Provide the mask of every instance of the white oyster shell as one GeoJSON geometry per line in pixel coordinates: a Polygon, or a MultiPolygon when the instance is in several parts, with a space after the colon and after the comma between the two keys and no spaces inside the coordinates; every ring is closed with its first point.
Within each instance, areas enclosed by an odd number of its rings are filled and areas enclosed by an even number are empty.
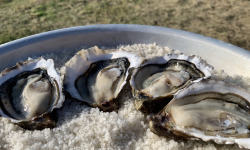
{"type": "Polygon", "coordinates": [[[64,68],[62,69],[62,73],[64,77],[64,84],[65,90],[69,92],[69,93],[73,98],[81,101],[86,102],[90,105],[95,107],[99,107],[103,101],[108,101],[117,98],[118,95],[123,87],[126,83],[126,79],[128,76],[129,72],[128,72],[130,68],[135,68],[139,66],[141,62],[141,58],[140,58],[133,54],[128,52],[111,50],[102,50],[97,47],[93,47],[86,50],[81,50],[72,58],[66,63],[64,68]],[[110,80],[106,81],[104,76],[119,76],[121,72],[120,72],[118,68],[113,68],[109,69],[106,73],[102,74],[103,70],[98,70],[101,71],[97,74],[95,79],[88,79],[93,80],[90,88],[89,85],[82,85],[82,88],[88,89],[90,91],[90,95],[93,95],[91,99],[86,96],[82,95],[79,90],[81,90],[76,88],[77,84],[76,82],[79,77],[84,75],[92,65],[97,63],[101,61],[107,61],[116,59],[123,58],[127,58],[130,64],[128,70],[124,73],[124,79],[122,83],[119,83],[119,86],[116,87],[114,95],[110,97],[112,91],[105,89],[112,86],[111,80],[115,80],[116,79],[107,78],[110,80]]]}
{"type": "Polygon", "coordinates": [[[173,134],[179,137],[198,139],[205,141],[213,141],[219,144],[237,144],[241,147],[250,148],[250,99],[250,93],[246,90],[236,85],[223,82],[224,81],[212,80],[203,80],[203,81],[192,84],[185,89],[178,92],[170,103],[157,115],[151,118],[150,125],[151,130],[157,134],[165,135],[169,135],[173,134]]]}
{"type": "Polygon", "coordinates": [[[167,54],[161,57],[155,57],[151,59],[145,61],[139,68],[135,70],[131,77],[130,84],[131,85],[133,94],[136,100],[136,108],[143,111],[150,113],[150,110],[159,106],[162,105],[161,109],[170,101],[167,98],[171,99],[173,95],[177,93],[181,89],[185,88],[188,85],[194,82],[199,82],[200,80],[210,78],[213,67],[209,65],[203,60],[197,56],[188,56],[184,54],[177,55],[175,54],[167,54]]]}
{"type": "Polygon", "coordinates": [[[136,88],[136,85],[135,76],[134,76],[139,69],[145,66],[152,64],[164,64],[171,60],[175,59],[178,60],[184,60],[193,64],[202,72],[204,73],[204,77],[193,80],[193,82],[199,82],[200,80],[209,78],[211,76],[211,72],[213,69],[213,67],[207,64],[201,57],[195,56],[190,56],[183,54],[178,55],[176,54],[167,54],[162,57],[155,57],[149,60],[147,60],[142,64],[141,64],[140,68],[138,68],[132,76],[130,83],[132,87],[136,88]]]}
{"type": "MultiPolygon", "coordinates": [[[[48,76],[56,82],[56,88],[58,93],[56,93],[57,97],[52,103],[49,107],[48,110],[43,104],[42,106],[44,100],[39,100],[38,97],[40,96],[43,97],[43,95],[41,96],[41,94],[37,93],[38,95],[30,96],[34,98],[29,101],[17,102],[23,105],[22,107],[26,110],[23,111],[27,111],[28,116],[30,112],[32,117],[34,111],[37,111],[37,109],[41,109],[43,111],[42,115],[46,114],[53,111],[54,108],[59,108],[61,107],[63,102],[64,102],[64,96],[62,92],[62,82],[60,76],[57,72],[54,67],[54,63],[52,59],[48,59],[47,61],[41,57],[37,59],[30,59],[24,62],[18,62],[14,67],[5,69],[5,70],[1,72],[0,77],[0,85],[4,84],[5,82],[21,73],[29,71],[32,71],[38,68],[39,68],[43,69],[47,71],[48,76]]],[[[4,108],[0,108],[0,115],[3,117],[9,118],[12,122],[19,123],[17,122],[27,121],[26,119],[22,120],[14,118],[13,118],[7,114],[2,110],[4,108]]],[[[28,120],[31,120],[34,118],[40,117],[41,116],[36,116],[29,119],[28,120]]],[[[14,91],[13,93],[20,89],[13,89],[14,91]]],[[[39,87],[39,83],[35,85],[39,87]]],[[[49,87],[42,87],[45,88],[51,88],[49,87]]],[[[14,95],[16,94],[11,94],[14,95]]],[[[47,103],[49,102],[44,102],[47,103]]],[[[18,104],[13,104],[16,105],[18,104]]]]}

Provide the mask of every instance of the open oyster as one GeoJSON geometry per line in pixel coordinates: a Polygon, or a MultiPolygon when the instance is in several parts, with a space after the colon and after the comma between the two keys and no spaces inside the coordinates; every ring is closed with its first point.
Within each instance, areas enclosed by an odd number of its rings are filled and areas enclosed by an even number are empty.
{"type": "Polygon", "coordinates": [[[174,99],[157,115],[151,118],[150,125],[151,130],[157,134],[168,136],[174,135],[180,137],[198,139],[206,141],[210,140],[219,143],[232,144],[237,143],[241,147],[250,148],[250,93],[243,89],[234,85],[214,80],[206,80],[191,85],[174,96],[174,99]]]}
{"type": "Polygon", "coordinates": [[[28,60],[22,63],[21,62],[17,63],[15,67],[5,69],[0,75],[0,115],[3,117],[9,118],[12,122],[16,123],[22,127],[28,129],[38,129],[51,128],[55,126],[55,121],[49,113],[53,111],[54,108],[60,108],[64,100],[64,96],[62,94],[62,86],[59,75],[56,71],[54,67],[54,62],[50,59],[46,61],[42,58],[33,60],[28,60]]]}
{"type": "Polygon", "coordinates": [[[130,68],[139,66],[141,59],[133,54],[127,52],[110,50],[102,50],[97,47],[93,47],[87,50],[83,50],[79,51],[76,55],[67,62],[64,69],[64,85],[65,89],[73,98],[84,102],[91,106],[95,107],[99,107],[102,111],[110,111],[114,110],[118,108],[118,104],[117,99],[120,92],[126,82],[130,68]]]}
{"type": "Polygon", "coordinates": [[[148,60],[144,63],[136,70],[134,72],[131,78],[130,84],[131,84],[133,94],[135,98],[136,108],[141,111],[147,113],[154,113],[159,111],[172,99],[174,94],[179,90],[187,86],[192,82],[197,82],[203,79],[210,78],[210,72],[213,68],[207,64],[200,57],[194,56],[189,57],[183,54],[179,55],[169,54],[162,57],[156,57],[152,59],[148,60]]]}

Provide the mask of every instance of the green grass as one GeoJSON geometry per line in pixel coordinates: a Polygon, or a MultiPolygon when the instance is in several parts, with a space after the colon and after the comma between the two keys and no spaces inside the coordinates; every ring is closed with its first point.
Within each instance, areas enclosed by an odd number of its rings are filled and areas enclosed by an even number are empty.
{"type": "Polygon", "coordinates": [[[154,25],[179,29],[197,33],[224,41],[246,49],[250,50],[250,19],[249,15],[250,9],[250,1],[246,0],[211,0],[206,2],[202,0],[119,0],[113,1],[115,0],[0,0],[0,44],[20,38],[30,35],[47,31],[68,27],[95,24],[137,24],[154,25]]]}

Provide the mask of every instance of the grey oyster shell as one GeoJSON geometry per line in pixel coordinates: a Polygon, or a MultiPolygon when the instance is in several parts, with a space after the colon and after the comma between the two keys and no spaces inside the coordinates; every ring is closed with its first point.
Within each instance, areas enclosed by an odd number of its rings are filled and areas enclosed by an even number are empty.
{"type": "Polygon", "coordinates": [[[98,47],[93,47],[86,50],[81,50],[72,58],[65,64],[65,68],[63,69],[64,81],[64,85],[65,89],[70,96],[74,99],[79,100],[85,103],[90,106],[94,107],[98,107],[104,111],[112,111],[118,109],[118,99],[119,94],[126,82],[130,69],[138,67],[142,59],[133,54],[124,51],[106,50],[99,49],[98,47]]]}
{"type": "Polygon", "coordinates": [[[174,99],[159,113],[151,118],[150,123],[150,129],[155,133],[160,135],[199,140],[208,141],[213,141],[219,144],[225,143],[226,144],[237,144],[241,147],[250,149],[250,93],[244,89],[235,85],[215,80],[204,80],[198,83],[194,83],[174,96],[174,99]]]}
{"type": "Polygon", "coordinates": [[[47,61],[42,58],[36,59],[30,59],[24,62],[18,62],[13,68],[8,68],[1,72],[0,77],[0,115],[9,119],[13,122],[17,124],[26,129],[34,130],[35,129],[53,128],[55,125],[55,121],[51,114],[52,111],[56,108],[60,108],[64,100],[64,96],[62,93],[62,83],[59,75],[54,68],[54,64],[53,60],[49,59],[47,61]]]}
{"type": "Polygon", "coordinates": [[[202,79],[206,79],[210,77],[212,73],[210,73],[213,68],[209,65],[203,60],[199,57],[195,56],[189,56],[182,54],[178,55],[172,54],[168,54],[161,57],[155,57],[149,60],[147,60],[137,69],[136,69],[132,75],[130,82],[132,89],[133,95],[135,99],[136,108],[141,111],[145,113],[155,113],[160,111],[173,97],[179,90],[184,88],[190,84],[194,82],[198,82],[202,79]]]}

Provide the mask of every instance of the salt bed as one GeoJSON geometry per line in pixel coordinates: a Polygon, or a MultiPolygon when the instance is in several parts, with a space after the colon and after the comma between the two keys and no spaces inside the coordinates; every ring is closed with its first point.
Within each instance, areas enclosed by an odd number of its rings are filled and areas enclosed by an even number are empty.
{"type": "MultiPolygon", "coordinates": [[[[103,112],[96,108],[90,108],[79,102],[66,99],[63,105],[64,106],[55,112],[58,114],[58,120],[56,128],[52,129],[45,129],[41,131],[31,131],[25,130],[16,125],[12,124],[8,119],[0,118],[0,149],[32,149],[36,150],[43,149],[68,149],[113,149],[117,150],[119,149],[152,150],[164,150],[191,149],[200,150],[204,149],[208,150],[221,149],[239,149],[238,145],[221,145],[210,142],[205,142],[188,140],[184,141],[158,136],[151,132],[148,125],[149,116],[145,116],[140,112],[136,110],[133,101],[130,86],[126,85],[121,94],[119,99],[120,103],[120,109],[116,112],[103,112]]],[[[137,45],[125,46],[119,46],[118,49],[133,52],[143,57],[148,58],[155,56],[160,56],[169,53],[180,53],[177,51],[173,51],[166,47],[165,48],[158,46],[155,44],[135,44],[137,45]]],[[[79,49],[68,51],[64,50],[59,53],[53,54],[47,54],[42,57],[47,59],[50,58],[54,59],[56,67],[59,68],[76,53],[79,49]]],[[[213,78],[220,78],[229,82],[236,82],[245,88],[250,87],[242,79],[241,77],[229,77],[223,71],[213,75],[213,78]]],[[[34,58],[39,56],[31,56],[34,58]]]]}

